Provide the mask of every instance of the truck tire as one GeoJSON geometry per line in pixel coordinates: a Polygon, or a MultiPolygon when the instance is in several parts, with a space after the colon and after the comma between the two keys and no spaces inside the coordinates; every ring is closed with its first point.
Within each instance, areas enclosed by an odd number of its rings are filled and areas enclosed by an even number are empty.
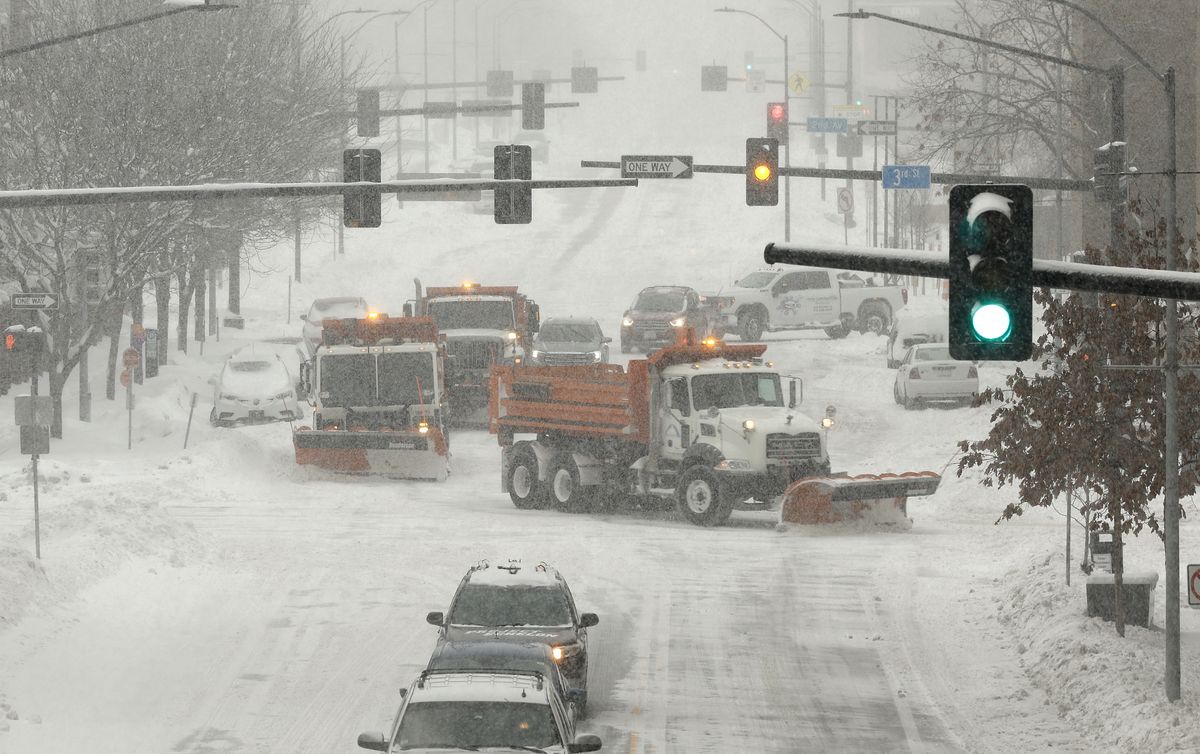
{"type": "Polygon", "coordinates": [[[892,319],[890,307],[885,303],[878,301],[868,301],[861,305],[858,314],[858,321],[860,332],[864,334],[869,332],[879,335],[884,335],[889,331],[892,319]]]}
{"type": "Polygon", "coordinates": [[[570,453],[560,453],[551,463],[546,484],[551,502],[560,510],[573,513],[581,513],[590,510],[593,499],[592,490],[580,484],[580,475],[574,459],[570,453]]]}
{"type": "Polygon", "coordinates": [[[832,339],[840,339],[846,337],[849,333],[849,327],[848,329],[844,323],[836,326],[824,328],[824,330],[827,336],[832,339]]]}
{"type": "Polygon", "coordinates": [[[514,506],[520,509],[536,509],[546,507],[548,496],[546,486],[538,479],[538,462],[535,453],[528,447],[513,449],[507,472],[507,487],[514,506]]]}
{"type": "Polygon", "coordinates": [[[722,487],[719,477],[712,469],[702,465],[693,465],[685,470],[679,477],[676,488],[676,498],[679,506],[684,515],[691,523],[702,526],[717,526],[726,522],[732,513],[732,502],[722,487]]]}
{"type": "Polygon", "coordinates": [[[740,336],[743,341],[752,342],[760,341],[764,330],[766,326],[766,318],[764,313],[759,310],[752,309],[739,314],[738,319],[738,331],[740,336]]]}

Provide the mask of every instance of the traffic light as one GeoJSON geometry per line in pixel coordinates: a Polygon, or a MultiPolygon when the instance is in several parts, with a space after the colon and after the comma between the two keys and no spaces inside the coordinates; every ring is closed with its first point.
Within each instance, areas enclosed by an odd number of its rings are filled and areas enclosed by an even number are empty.
{"type": "Polygon", "coordinates": [[[357,135],[361,137],[377,137],[380,132],[380,96],[378,90],[358,90],[357,97],[357,135]]]}
{"type": "Polygon", "coordinates": [[[545,84],[540,82],[522,83],[522,129],[527,130],[544,130],[545,116],[545,84]]]}
{"type": "Polygon", "coordinates": [[[598,71],[596,67],[584,66],[576,66],[571,69],[571,93],[594,93],[598,92],[598,71]]]}
{"type": "Polygon", "coordinates": [[[779,156],[778,141],[771,138],[747,138],[746,143],[746,205],[751,206],[773,206],[778,204],[778,174],[779,156]]]}
{"type": "MultiPolygon", "coordinates": [[[[532,221],[532,189],[526,185],[494,188],[494,221],[498,224],[526,224],[532,221]]],[[[494,165],[493,175],[496,180],[532,180],[532,154],[530,145],[496,145],[494,149],[494,165]]]]}
{"type": "MultiPolygon", "coordinates": [[[[381,195],[380,191],[364,190],[355,190],[344,193],[344,208],[343,219],[345,227],[356,228],[372,228],[381,226],[381,195]]],[[[343,151],[344,163],[343,183],[381,182],[381,154],[379,149],[349,149],[343,151]]]]}
{"type": "Polygon", "coordinates": [[[951,191],[949,205],[950,248],[949,291],[949,348],[952,358],[960,360],[1025,360],[1032,351],[1032,192],[1027,185],[956,185],[951,191]]]}
{"type": "Polygon", "coordinates": [[[786,102],[770,102],[767,106],[767,133],[768,137],[776,140],[781,145],[788,145],[788,108],[786,102]]]}
{"type": "Polygon", "coordinates": [[[11,332],[4,332],[4,348],[5,352],[11,354],[18,353],[20,349],[19,336],[17,333],[11,332]]]}
{"type": "Polygon", "coordinates": [[[728,84],[728,76],[726,66],[702,66],[701,85],[701,91],[726,91],[728,84]]]}
{"type": "Polygon", "coordinates": [[[1093,152],[1093,169],[1094,195],[1097,200],[1107,202],[1123,201],[1125,197],[1126,181],[1124,176],[1120,175],[1125,169],[1125,143],[1109,143],[1093,152]]]}

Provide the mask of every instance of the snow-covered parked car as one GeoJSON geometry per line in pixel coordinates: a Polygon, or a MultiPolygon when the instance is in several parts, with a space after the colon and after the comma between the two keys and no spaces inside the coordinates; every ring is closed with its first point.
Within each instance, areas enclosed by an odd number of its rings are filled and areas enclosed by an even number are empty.
{"type": "Polygon", "coordinates": [[[277,354],[259,352],[252,346],[229,356],[218,377],[214,378],[214,405],[209,419],[215,426],[231,426],[235,424],[274,421],[290,421],[302,418],[302,412],[297,395],[295,379],[277,354]]]}
{"type": "Polygon", "coordinates": [[[367,302],[362,297],[330,297],[315,299],[307,313],[300,318],[304,321],[302,336],[310,354],[315,351],[316,347],[321,343],[323,326],[322,322],[326,319],[359,319],[365,317],[369,310],[367,302]]]}
{"type": "Polygon", "coordinates": [[[952,360],[946,343],[923,343],[910,346],[897,370],[894,387],[894,400],[909,410],[921,403],[950,401],[966,405],[971,405],[979,390],[978,368],[971,362],[952,360]]]}
{"type": "Polygon", "coordinates": [[[945,343],[948,338],[948,307],[939,300],[936,305],[916,310],[909,307],[896,314],[889,332],[886,350],[887,367],[891,369],[897,368],[908,348],[919,343],[945,343]]]}

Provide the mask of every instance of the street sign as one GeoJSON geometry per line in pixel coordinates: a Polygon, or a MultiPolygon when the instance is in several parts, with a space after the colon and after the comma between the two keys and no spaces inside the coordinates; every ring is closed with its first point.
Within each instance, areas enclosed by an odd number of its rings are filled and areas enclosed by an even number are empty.
{"type": "Polygon", "coordinates": [[[764,70],[746,70],[746,91],[750,93],[763,93],[766,89],[766,75],[764,70]]]}
{"type": "Polygon", "coordinates": [[[14,402],[15,414],[15,425],[20,426],[48,426],[52,423],[53,403],[51,396],[24,396],[15,396],[14,402]]]}
{"type": "Polygon", "coordinates": [[[49,453],[49,426],[20,426],[20,452],[25,455],[45,455],[49,453]]]}
{"type": "Polygon", "coordinates": [[[126,367],[133,367],[140,364],[141,354],[136,348],[127,348],[123,353],[123,365],[126,367]]]}
{"type": "Polygon", "coordinates": [[[857,122],[856,127],[858,135],[864,136],[893,135],[897,134],[897,125],[895,121],[870,120],[857,122]]]}
{"type": "Polygon", "coordinates": [[[144,349],[145,357],[145,378],[151,378],[158,375],[158,354],[157,350],[158,338],[158,333],[157,329],[145,329],[145,345],[144,349]]]}
{"type": "Polygon", "coordinates": [[[125,388],[129,388],[131,383],[131,373],[130,369],[126,368],[121,373],[119,378],[121,386],[125,388]]]}
{"type": "Polygon", "coordinates": [[[843,187],[838,189],[837,201],[839,213],[845,214],[853,212],[854,207],[853,194],[849,188],[843,187]]]}
{"type": "Polygon", "coordinates": [[[658,178],[667,179],[689,179],[693,177],[693,156],[666,156],[622,155],[621,160],[622,178],[654,179],[658,178]]]}
{"type": "Polygon", "coordinates": [[[146,338],[146,332],[144,326],[140,324],[135,323],[131,325],[130,342],[132,347],[140,349],[144,343],[146,338]]]}
{"type": "Polygon", "coordinates": [[[58,308],[58,300],[56,294],[44,293],[15,293],[11,295],[10,304],[12,309],[18,309],[55,310],[58,308]]]}
{"type": "Polygon", "coordinates": [[[848,129],[848,122],[846,118],[840,118],[808,117],[806,121],[807,129],[810,133],[846,133],[848,129]]]}
{"type": "Polygon", "coordinates": [[[1187,583],[1188,603],[1189,607],[1196,608],[1200,608],[1200,564],[1189,564],[1187,567],[1187,583]]]}
{"type": "Polygon", "coordinates": [[[885,165],[882,169],[882,188],[887,189],[929,189],[931,185],[931,167],[927,165],[885,165]]]}
{"type": "Polygon", "coordinates": [[[848,105],[833,105],[832,110],[834,115],[843,117],[864,118],[870,115],[870,111],[866,106],[846,104],[848,105]]]}
{"type": "Polygon", "coordinates": [[[799,72],[795,72],[788,77],[788,85],[792,92],[799,95],[804,93],[811,86],[811,81],[803,74],[799,72]]]}

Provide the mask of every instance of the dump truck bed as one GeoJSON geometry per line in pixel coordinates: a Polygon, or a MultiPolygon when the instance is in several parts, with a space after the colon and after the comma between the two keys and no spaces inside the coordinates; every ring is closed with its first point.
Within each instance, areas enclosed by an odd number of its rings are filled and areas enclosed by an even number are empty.
{"type": "Polygon", "coordinates": [[[645,443],[649,436],[649,415],[646,379],[646,362],[631,362],[629,373],[617,365],[606,364],[549,367],[518,365],[492,367],[490,382],[489,430],[497,434],[557,432],[580,437],[619,437],[645,443]]]}

